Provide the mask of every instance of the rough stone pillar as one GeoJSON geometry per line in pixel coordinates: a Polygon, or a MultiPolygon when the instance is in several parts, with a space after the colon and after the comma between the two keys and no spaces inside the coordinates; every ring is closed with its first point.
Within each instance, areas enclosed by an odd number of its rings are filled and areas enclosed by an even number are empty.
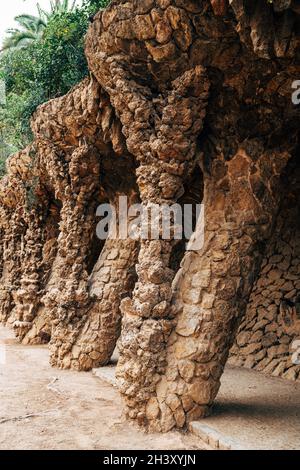
{"type": "MultiPolygon", "coordinates": [[[[138,249],[139,245],[137,240],[124,237],[119,229],[118,218],[118,196],[113,196],[111,203],[117,217],[114,236],[107,238],[99,256],[87,280],[86,289],[89,300],[81,320],[74,328],[71,344],[63,359],[63,366],[78,370],[87,370],[107,364],[112,356],[121,332],[121,321],[122,317],[120,309],[121,299],[131,294],[135,283],[136,277],[135,265],[137,261],[138,249]]],[[[136,194],[134,190],[128,197],[129,201],[135,202],[136,194]]],[[[96,227],[94,223],[94,228],[96,236],[96,227]]]]}
{"type": "MultiPolygon", "coordinates": [[[[99,82],[109,95],[110,100],[121,123],[128,150],[140,165],[137,171],[137,179],[142,203],[146,211],[153,204],[172,206],[183,194],[183,185],[196,164],[196,144],[205,116],[209,84],[204,68],[186,59],[175,61],[176,48],[170,25],[165,21],[166,45],[162,46],[146,43],[149,53],[145,48],[144,40],[151,39],[155,34],[149,12],[153,9],[153,14],[163,15],[163,11],[155,10],[154,2],[140,4],[119,2],[114,4],[105,12],[98,14],[87,37],[87,55],[90,67],[99,82]],[[132,33],[129,42],[122,27],[124,23],[132,33]],[[115,14],[121,21],[114,25],[115,14]],[[116,33],[119,39],[115,42],[116,33]],[[161,67],[162,61],[166,66],[161,67]]],[[[146,404],[155,391],[156,384],[164,370],[167,339],[172,329],[172,313],[169,308],[172,295],[171,285],[174,273],[170,268],[170,258],[174,242],[172,234],[169,240],[142,240],[137,267],[138,280],[132,298],[123,299],[122,306],[124,316],[120,344],[120,358],[117,372],[122,392],[126,398],[128,415],[143,424],[146,419],[146,404]]],[[[191,43],[192,37],[190,21],[184,9],[170,8],[170,21],[176,30],[184,24],[185,34],[177,35],[179,47],[186,51],[191,43]]],[[[164,10],[170,3],[160,4],[164,10]]]]}
{"type": "Polygon", "coordinates": [[[137,259],[138,245],[135,240],[127,239],[108,239],[88,281],[89,294],[93,305],[88,309],[85,323],[82,327],[70,352],[71,368],[81,370],[88,370],[94,367],[102,366],[108,363],[112,355],[115,348],[121,332],[121,316],[120,307],[121,299],[128,295],[132,292],[135,280],[135,266],[137,259]]]}
{"type": "MultiPolygon", "coordinates": [[[[202,68],[198,67],[189,71],[173,82],[168,94],[159,98],[162,108],[162,117],[156,121],[153,129],[145,119],[144,110],[148,117],[153,104],[138,94],[136,98],[119,92],[113,100],[120,113],[121,122],[125,118],[126,109],[121,101],[128,99],[127,106],[131,106],[130,99],[140,111],[141,131],[135,120],[124,123],[124,134],[128,135],[127,146],[135,154],[140,163],[137,173],[137,180],[143,205],[145,210],[151,209],[151,204],[172,206],[183,193],[183,183],[194,167],[196,159],[196,136],[202,125],[208,91],[208,83],[202,68]],[[176,144],[172,139],[176,134],[176,144]]],[[[124,299],[121,306],[124,316],[120,348],[120,357],[117,374],[121,385],[121,391],[125,395],[129,416],[138,419],[141,423],[145,422],[146,414],[145,405],[155,390],[156,384],[165,367],[165,348],[168,337],[172,329],[172,313],[169,308],[172,295],[171,284],[175,273],[170,268],[170,258],[174,244],[173,225],[170,239],[141,239],[141,245],[137,267],[138,281],[135,288],[133,298],[124,299]]],[[[124,80],[122,86],[125,90],[128,85],[124,80]]]]}
{"type": "Polygon", "coordinates": [[[17,337],[22,340],[26,334],[31,328],[39,305],[40,291],[41,287],[40,283],[41,277],[39,273],[42,261],[42,233],[41,220],[35,210],[27,214],[27,231],[24,238],[25,252],[22,258],[22,275],[20,285],[20,289],[13,293],[15,307],[11,314],[10,322],[12,323],[17,337]]]}
{"type": "Polygon", "coordinates": [[[16,213],[12,213],[8,210],[2,210],[2,215],[1,222],[3,225],[3,231],[1,239],[2,249],[2,261],[0,293],[0,323],[7,323],[14,305],[13,294],[20,286],[21,268],[20,255],[23,237],[26,230],[26,225],[23,219],[16,213]]]}
{"type": "Polygon", "coordinates": [[[42,300],[46,310],[50,311],[53,325],[50,346],[50,360],[52,365],[62,368],[71,368],[81,370],[89,370],[93,367],[97,367],[108,362],[114,349],[120,333],[120,324],[121,318],[119,308],[121,297],[131,293],[137,252],[137,242],[133,240],[108,240],[90,276],[88,272],[88,263],[90,263],[90,245],[96,234],[96,209],[102,197],[103,190],[100,172],[100,153],[89,145],[78,147],[66,160],[68,172],[59,170],[60,163],[52,154],[50,174],[54,175],[53,182],[56,186],[56,196],[62,201],[62,208],[60,212],[60,233],[58,241],[58,252],[53,264],[45,295],[42,300]]]}
{"type": "Polygon", "coordinates": [[[43,223],[41,223],[42,232],[42,243],[40,261],[35,263],[38,267],[39,279],[39,292],[35,297],[31,297],[31,302],[35,301],[34,313],[34,317],[29,330],[22,339],[22,344],[43,344],[48,343],[51,337],[52,327],[52,322],[50,313],[42,301],[44,295],[51,283],[51,275],[52,267],[56,257],[58,248],[59,227],[60,211],[60,206],[58,201],[53,200],[53,195],[44,208],[44,212],[43,223]]]}
{"type": "Polygon", "coordinates": [[[0,296],[1,300],[0,311],[0,321],[5,323],[9,321],[12,325],[15,318],[15,307],[18,302],[17,293],[21,286],[21,281],[23,274],[24,264],[29,265],[25,262],[26,254],[39,252],[39,237],[41,232],[38,226],[39,224],[37,213],[30,214],[28,203],[28,197],[32,186],[33,172],[35,153],[35,146],[32,145],[21,151],[9,158],[6,164],[8,175],[3,177],[1,181],[0,197],[1,203],[1,224],[2,232],[1,237],[2,251],[2,255],[0,287],[0,296]],[[34,225],[37,230],[36,239],[36,245],[29,242],[28,253],[26,243],[30,238],[30,229],[34,225]]]}
{"type": "MultiPolygon", "coordinates": [[[[42,300],[51,313],[53,322],[52,335],[50,344],[51,364],[61,367],[70,367],[69,359],[67,355],[71,349],[77,336],[79,328],[84,319],[84,315],[89,305],[89,297],[87,291],[88,274],[86,270],[86,263],[90,241],[93,236],[95,214],[97,202],[94,194],[99,191],[100,183],[99,174],[100,168],[98,152],[92,147],[83,145],[74,151],[68,161],[69,174],[62,172],[58,175],[56,193],[62,203],[60,229],[60,235],[58,241],[59,250],[53,266],[48,290],[42,300]]],[[[51,164],[55,167],[55,158],[51,164]]],[[[59,173],[59,167],[53,174],[59,173]]]]}
{"type": "Polygon", "coordinates": [[[205,173],[205,194],[204,198],[205,210],[205,242],[202,250],[186,254],[173,285],[174,293],[172,301],[177,323],[176,327],[169,339],[167,350],[167,368],[165,374],[156,386],[156,395],[149,399],[146,408],[146,415],[151,427],[167,431],[174,426],[183,427],[186,422],[206,415],[219,389],[221,376],[240,321],[244,314],[253,283],[258,273],[262,256],[264,243],[270,235],[278,206],[278,178],[289,157],[288,153],[275,154],[271,151],[265,151],[255,142],[250,141],[240,148],[234,157],[228,163],[220,157],[213,160],[210,174],[205,173]]]}

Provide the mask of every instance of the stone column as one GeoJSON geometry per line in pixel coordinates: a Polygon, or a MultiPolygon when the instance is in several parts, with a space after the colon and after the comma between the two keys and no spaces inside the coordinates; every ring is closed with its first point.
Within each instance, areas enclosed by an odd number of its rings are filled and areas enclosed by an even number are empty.
{"type": "Polygon", "coordinates": [[[41,279],[40,270],[42,262],[42,234],[41,219],[36,211],[32,210],[26,215],[27,223],[27,230],[24,238],[25,252],[22,258],[22,275],[20,285],[20,289],[13,293],[15,307],[11,314],[11,321],[17,337],[22,341],[26,334],[31,328],[39,306],[41,283],[41,279]]]}
{"type": "Polygon", "coordinates": [[[17,292],[21,287],[24,264],[28,267],[27,264],[26,253],[33,252],[37,253],[39,250],[39,241],[40,232],[38,228],[38,217],[34,210],[31,214],[28,204],[28,193],[32,188],[33,173],[35,157],[35,147],[33,144],[9,158],[7,162],[7,175],[2,178],[0,190],[2,239],[1,238],[2,252],[2,265],[1,270],[0,293],[1,302],[0,309],[0,321],[5,323],[8,322],[12,324],[16,318],[22,319],[22,315],[15,317],[15,307],[18,302],[17,292]],[[33,225],[38,229],[35,240],[35,245],[29,242],[30,248],[26,252],[26,245],[27,239],[30,240],[30,230],[33,225]]]}
{"type": "Polygon", "coordinates": [[[22,241],[27,228],[24,220],[17,211],[12,211],[6,208],[1,211],[3,216],[1,220],[3,231],[1,242],[2,248],[2,270],[0,284],[0,322],[5,323],[9,320],[11,314],[14,307],[13,293],[20,287],[21,273],[21,263],[22,241]]]}
{"type": "Polygon", "coordinates": [[[81,370],[90,370],[91,368],[103,366],[108,363],[114,351],[121,332],[121,314],[120,307],[121,299],[126,296],[131,295],[135,280],[135,265],[137,260],[138,244],[135,240],[127,239],[108,239],[88,281],[89,290],[92,306],[88,309],[85,323],[83,324],[70,353],[71,368],[81,370]]]}
{"type": "Polygon", "coordinates": [[[156,386],[156,397],[151,397],[146,406],[146,415],[151,428],[167,431],[174,426],[182,427],[191,420],[204,416],[208,413],[220,386],[220,379],[239,324],[244,314],[254,281],[259,271],[264,245],[270,234],[278,207],[278,179],[289,158],[289,153],[275,153],[265,151],[255,142],[250,141],[240,148],[234,157],[227,163],[221,156],[212,160],[211,173],[204,173],[205,191],[204,201],[205,207],[205,239],[203,248],[199,251],[187,252],[173,285],[174,293],[172,302],[176,320],[176,327],[169,339],[167,350],[167,368],[165,374],[156,386]]]}
{"type": "MultiPolygon", "coordinates": [[[[76,326],[76,332],[72,339],[72,346],[64,358],[64,362],[72,369],[81,370],[88,370],[102,366],[108,363],[114,351],[121,332],[121,316],[120,306],[122,298],[131,295],[136,279],[135,266],[137,259],[139,244],[137,240],[128,237],[120,231],[118,206],[119,202],[119,196],[125,196],[118,193],[112,197],[110,206],[114,209],[116,217],[115,224],[115,233],[106,239],[105,243],[88,279],[86,288],[89,302],[81,321],[76,326]]],[[[136,192],[129,193],[128,198],[132,203],[136,202],[136,192]]],[[[96,219],[96,209],[93,215],[96,219]]],[[[96,224],[94,228],[96,236],[96,224]]]]}
{"type": "Polygon", "coordinates": [[[59,202],[54,200],[54,196],[48,194],[48,201],[44,208],[45,213],[43,222],[42,220],[40,226],[42,230],[42,238],[41,261],[38,265],[39,267],[39,291],[37,296],[34,297],[37,304],[35,308],[35,314],[30,328],[22,340],[22,344],[43,344],[48,343],[51,337],[52,327],[52,322],[50,313],[43,303],[42,298],[51,286],[51,273],[54,262],[56,258],[58,247],[60,212],[60,206],[59,202]]]}
{"type": "MultiPolygon", "coordinates": [[[[183,183],[195,166],[196,156],[196,137],[200,131],[205,113],[206,100],[208,95],[208,82],[201,67],[190,70],[174,81],[166,94],[161,94],[154,105],[140,90],[133,97],[131,84],[125,80],[121,70],[116,66],[115,72],[119,71],[119,85],[121,89],[112,95],[112,103],[117,107],[127,140],[128,147],[141,164],[136,173],[142,203],[146,212],[152,204],[172,206],[183,193],[183,183]],[[155,106],[159,100],[161,108],[161,118],[156,117],[152,128],[150,116],[155,114],[155,106]],[[133,110],[136,106],[136,117],[132,120],[127,120],[128,116],[126,106],[133,110]]],[[[156,384],[164,370],[166,362],[166,344],[173,325],[170,304],[172,296],[171,284],[175,273],[170,268],[170,258],[174,244],[174,222],[169,221],[173,224],[170,238],[166,240],[161,238],[157,239],[142,239],[137,268],[138,280],[132,298],[123,299],[122,308],[124,316],[120,346],[120,357],[117,373],[121,390],[126,399],[128,415],[132,418],[137,418],[140,423],[146,423],[146,404],[155,391],[156,384]]]]}
{"type": "MultiPolygon", "coordinates": [[[[95,216],[97,201],[95,195],[100,189],[100,162],[98,152],[92,147],[84,145],[77,148],[67,160],[68,172],[60,171],[58,158],[58,168],[50,173],[55,176],[58,172],[55,190],[57,198],[62,202],[58,253],[53,265],[51,276],[49,282],[49,288],[42,300],[52,317],[52,335],[50,345],[50,359],[51,365],[66,368],[70,367],[70,361],[69,354],[78,335],[81,326],[85,319],[85,315],[90,304],[87,288],[88,274],[86,268],[86,263],[90,242],[94,234],[95,216]]],[[[54,157],[50,163],[55,166],[56,161],[54,157]]]]}

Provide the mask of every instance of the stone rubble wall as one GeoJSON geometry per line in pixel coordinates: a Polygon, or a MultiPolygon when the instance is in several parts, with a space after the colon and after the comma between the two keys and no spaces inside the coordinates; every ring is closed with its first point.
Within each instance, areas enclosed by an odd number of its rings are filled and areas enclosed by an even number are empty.
{"type": "Polygon", "coordinates": [[[240,326],[235,343],[231,351],[230,364],[254,369],[273,376],[278,376],[292,380],[300,380],[300,365],[294,364],[292,358],[295,351],[293,344],[295,340],[300,340],[300,170],[294,167],[286,182],[286,192],[274,231],[268,244],[260,275],[253,289],[249,302],[245,318],[240,326]]]}
{"type": "Polygon", "coordinates": [[[35,140],[29,147],[7,160],[7,175],[1,180],[0,189],[1,215],[1,237],[0,320],[13,327],[16,335],[24,344],[50,343],[50,364],[60,367],[87,370],[109,360],[120,333],[121,316],[119,306],[122,296],[130,294],[134,284],[138,242],[129,240],[109,240],[105,243],[96,237],[96,210],[99,203],[110,201],[114,205],[120,195],[128,195],[132,202],[138,200],[135,173],[135,164],[126,149],[119,122],[115,115],[108,98],[95,79],[91,77],[78,84],[67,95],[40,106],[33,117],[32,124],[35,140]]]}
{"type": "MultiPolygon", "coordinates": [[[[221,376],[260,269],[266,246],[270,240],[278,212],[290,185],[281,178],[299,150],[300,115],[291,100],[291,84],[299,70],[300,24],[293,2],[271,4],[256,0],[114,0],[106,10],[98,12],[92,20],[86,39],[86,53],[91,75],[67,94],[39,107],[32,119],[34,143],[8,160],[8,175],[0,182],[0,249],[2,256],[0,271],[0,321],[12,325],[19,340],[27,343],[49,342],[51,366],[87,370],[107,363],[118,340],[120,355],[117,374],[126,409],[126,415],[152,430],[167,431],[175,427],[183,428],[190,420],[205,416],[211,409],[220,385],[221,376]],[[182,199],[196,168],[200,168],[199,193],[204,187],[205,219],[205,240],[202,250],[184,253],[179,271],[173,257],[177,244],[174,238],[153,240],[107,240],[103,243],[95,239],[97,206],[103,202],[117,206],[118,196],[124,195],[148,208],[154,203],[172,205],[182,199]]],[[[296,268],[291,256],[285,270],[279,263],[286,263],[293,239],[284,234],[282,248],[272,248],[263,267],[267,276],[278,283],[272,298],[271,289],[258,283],[253,295],[260,289],[260,300],[268,297],[279,310],[287,331],[279,339],[287,337],[297,327],[296,268]],[[266,268],[275,255],[274,267],[266,268]],[[285,292],[292,297],[282,299],[285,292]]],[[[285,338],[282,344],[271,344],[266,354],[277,355],[288,347],[285,338]]],[[[251,320],[255,336],[253,344],[263,344],[257,338],[264,332],[251,320]]],[[[269,311],[263,325],[277,330],[269,311]]],[[[245,341],[245,348],[254,346],[245,341]]]]}

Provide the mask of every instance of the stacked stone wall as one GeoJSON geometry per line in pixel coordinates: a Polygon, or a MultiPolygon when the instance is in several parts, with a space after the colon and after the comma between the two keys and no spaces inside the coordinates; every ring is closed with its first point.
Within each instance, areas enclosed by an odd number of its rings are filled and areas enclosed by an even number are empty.
{"type": "Polygon", "coordinates": [[[295,363],[297,358],[297,340],[300,340],[300,219],[299,215],[300,199],[300,168],[291,168],[291,172],[286,182],[286,194],[281,208],[273,235],[268,245],[260,276],[254,287],[248,307],[246,316],[240,327],[235,343],[231,351],[230,363],[236,365],[254,369],[269,374],[292,380],[300,380],[300,365],[295,363]]]}

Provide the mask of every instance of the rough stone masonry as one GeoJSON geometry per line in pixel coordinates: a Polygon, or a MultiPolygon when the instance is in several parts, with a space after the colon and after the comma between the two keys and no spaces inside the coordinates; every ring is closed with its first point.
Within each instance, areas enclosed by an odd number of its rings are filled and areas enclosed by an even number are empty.
{"type": "Polygon", "coordinates": [[[120,355],[117,374],[128,417],[153,430],[167,431],[176,426],[182,428],[191,420],[207,415],[219,390],[222,373],[230,353],[232,362],[299,381],[300,366],[291,362],[292,343],[300,336],[299,287],[299,108],[291,102],[292,82],[300,78],[299,8],[296,1],[232,0],[114,0],[109,7],[95,16],[86,37],[86,53],[91,75],[65,95],[40,106],[32,118],[34,140],[31,145],[8,160],[7,173],[0,184],[1,242],[0,320],[13,327],[18,338],[25,344],[49,343],[51,365],[85,371],[108,363],[118,340],[120,355]],[[96,207],[108,202],[117,208],[121,195],[127,196],[130,204],[140,202],[146,209],[150,204],[205,203],[205,241],[201,251],[188,251],[175,239],[143,240],[119,239],[102,242],[96,236],[96,207]]]}

